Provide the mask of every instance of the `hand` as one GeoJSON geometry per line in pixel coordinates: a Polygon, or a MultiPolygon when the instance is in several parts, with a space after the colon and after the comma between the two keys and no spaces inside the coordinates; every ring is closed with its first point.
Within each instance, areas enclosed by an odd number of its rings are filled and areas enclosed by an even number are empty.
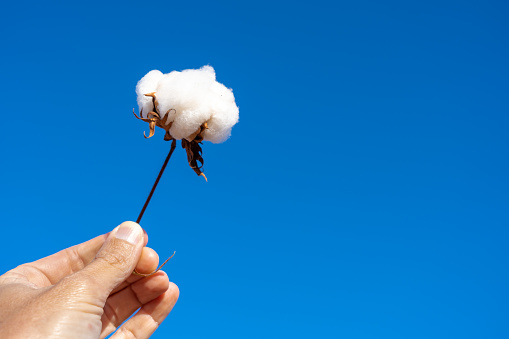
{"type": "Polygon", "coordinates": [[[151,273],[157,268],[158,256],[152,249],[145,247],[148,238],[139,225],[133,222],[124,222],[111,232],[34,262],[21,265],[0,277],[0,338],[104,338],[114,331],[140,307],[140,311],[118,329],[112,338],[148,338],[169,313],[178,299],[179,292],[177,286],[169,281],[168,277],[162,270],[149,277],[140,277],[131,274],[135,268],[138,273],[151,273]]]}

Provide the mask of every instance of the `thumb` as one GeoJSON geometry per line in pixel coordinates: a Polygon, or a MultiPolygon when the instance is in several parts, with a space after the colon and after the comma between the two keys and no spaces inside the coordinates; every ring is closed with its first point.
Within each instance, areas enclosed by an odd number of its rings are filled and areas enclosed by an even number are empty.
{"type": "Polygon", "coordinates": [[[144,234],[142,229],[139,224],[129,221],[123,223],[112,231],[92,262],[76,274],[93,284],[94,289],[104,300],[108,297],[112,290],[128,278],[134,270],[139,259],[144,245],[144,234]]]}

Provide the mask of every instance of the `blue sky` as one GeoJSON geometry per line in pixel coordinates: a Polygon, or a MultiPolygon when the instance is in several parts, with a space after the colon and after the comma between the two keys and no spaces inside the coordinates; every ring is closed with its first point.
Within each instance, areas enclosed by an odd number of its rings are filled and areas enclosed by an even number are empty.
{"type": "Polygon", "coordinates": [[[152,68],[168,72],[212,64],[220,82],[233,89],[240,112],[240,121],[225,144],[203,144],[207,184],[188,167],[183,149],[178,147],[141,223],[150,235],[149,245],[163,257],[177,253],[165,269],[180,288],[182,297],[154,338],[507,338],[509,334],[509,229],[509,162],[508,158],[509,84],[508,5],[501,1],[384,1],[333,2],[320,0],[307,3],[291,1],[97,2],[11,2],[4,4],[0,20],[2,121],[0,183],[4,243],[0,248],[2,272],[108,231],[125,220],[135,220],[170,146],[160,130],[150,141],[142,137],[148,126],[133,118],[136,82],[152,68]]]}

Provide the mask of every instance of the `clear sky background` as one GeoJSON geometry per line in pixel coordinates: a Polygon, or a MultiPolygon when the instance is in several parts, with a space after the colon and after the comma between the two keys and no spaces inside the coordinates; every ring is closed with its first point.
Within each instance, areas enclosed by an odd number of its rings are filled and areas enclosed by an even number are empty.
{"type": "Polygon", "coordinates": [[[160,129],[150,141],[143,138],[148,125],[133,118],[136,82],[152,68],[167,72],[212,64],[220,82],[233,89],[240,112],[240,121],[225,144],[203,144],[207,183],[188,167],[184,150],[178,147],[141,223],[150,236],[149,245],[163,257],[177,253],[164,270],[181,289],[180,301],[154,338],[509,338],[509,42],[509,7],[505,1],[307,1],[201,1],[175,2],[158,0],[146,2],[118,1],[4,1],[0,15],[0,94],[2,103],[0,169],[2,233],[1,272],[109,231],[123,221],[136,219],[169,148],[160,129]]]}

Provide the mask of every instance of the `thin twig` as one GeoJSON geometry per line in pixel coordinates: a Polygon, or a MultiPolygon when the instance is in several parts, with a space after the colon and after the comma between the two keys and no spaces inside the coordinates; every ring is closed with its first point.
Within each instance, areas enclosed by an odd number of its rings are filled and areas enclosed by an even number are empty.
{"type": "Polygon", "coordinates": [[[136,222],[139,224],[148,205],[156,188],[161,177],[165,169],[172,154],[176,147],[176,141],[177,140],[173,139],[170,150],[165,160],[161,169],[153,186],[140,213],[136,222]]]}
{"type": "MultiPolygon", "coordinates": [[[[176,147],[176,141],[177,140],[173,139],[170,150],[157,177],[154,184],[138,217],[137,222],[139,224],[150,201],[154,192],[163,173],[170,159],[172,154],[176,147]]],[[[152,275],[156,273],[172,258],[175,253],[170,257],[153,272],[148,274],[143,274],[139,273],[134,269],[133,274],[138,276],[147,277],[152,275]]]]}
{"type": "Polygon", "coordinates": [[[140,273],[135,270],[132,273],[135,275],[143,277],[147,277],[152,275],[156,273],[172,258],[175,254],[175,251],[171,256],[162,263],[156,270],[151,273],[147,274],[140,273]]]}

